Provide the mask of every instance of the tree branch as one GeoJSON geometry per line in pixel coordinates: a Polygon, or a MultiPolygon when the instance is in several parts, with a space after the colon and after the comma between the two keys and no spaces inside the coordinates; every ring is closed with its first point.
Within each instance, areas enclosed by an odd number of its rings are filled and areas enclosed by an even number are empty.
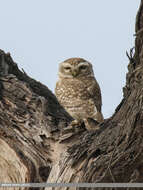
{"type": "Polygon", "coordinates": [[[128,72],[126,78],[126,84],[123,90],[124,93],[122,102],[120,103],[112,117],[104,121],[98,131],[87,131],[84,125],[78,126],[77,128],[73,128],[68,124],[72,121],[71,117],[58,102],[56,98],[46,86],[29,77],[26,73],[19,70],[17,65],[12,59],[10,55],[0,51],[0,149],[0,170],[3,175],[0,176],[0,181],[12,183],[39,182],[60,182],[64,183],[77,182],[138,182],[143,182],[142,170],[143,166],[142,160],[143,156],[143,131],[142,129],[143,123],[143,47],[142,36],[137,32],[143,28],[143,2],[142,0],[137,17],[136,24],[136,34],[135,47],[135,54],[131,49],[130,54],[126,53],[130,62],[128,66],[128,72]]]}

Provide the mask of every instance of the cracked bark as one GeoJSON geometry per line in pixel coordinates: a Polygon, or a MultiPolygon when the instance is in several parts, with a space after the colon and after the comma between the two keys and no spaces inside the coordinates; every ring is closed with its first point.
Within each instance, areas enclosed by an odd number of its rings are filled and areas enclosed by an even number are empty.
{"type": "MultiPolygon", "coordinates": [[[[143,182],[143,174],[142,176],[143,165],[143,77],[143,0],[141,0],[140,8],[137,15],[136,22],[135,52],[131,51],[128,55],[129,59],[128,72],[126,78],[126,85],[123,89],[123,99],[115,111],[112,117],[104,121],[99,130],[90,132],[85,129],[84,125],[80,126],[75,129],[68,126],[72,119],[59,104],[56,98],[46,86],[29,77],[25,72],[20,71],[17,65],[12,59],[9,53],[6,54],[4,51],[0,50],[0,151],[0,181],[10,183],[43,182],[61,182],[63,183],[78,182],[143,182]]],[[[70,188],[60,188],[65,190],[70,188]]],[[[21,188],[12,188],[16,190],[21,188]]],[[[72,189],[80,189],[78,188],[71,188],[72,189]]]]}

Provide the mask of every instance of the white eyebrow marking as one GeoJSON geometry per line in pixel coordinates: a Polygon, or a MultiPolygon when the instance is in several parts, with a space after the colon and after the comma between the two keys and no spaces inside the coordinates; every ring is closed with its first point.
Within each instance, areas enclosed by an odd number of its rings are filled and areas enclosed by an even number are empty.
{"type": "Polygon", "coordinates": [[[79,63],[79,66],[86,65],[84,66],[89,66],[89,63],[87,62],[83,62],[79,63]]]}
{"type": "Polygon", "coordinates": [[[67,62],[64,62],[60,64],[64,64],[64,66],[71,66],[71,64],[67,62]]]}

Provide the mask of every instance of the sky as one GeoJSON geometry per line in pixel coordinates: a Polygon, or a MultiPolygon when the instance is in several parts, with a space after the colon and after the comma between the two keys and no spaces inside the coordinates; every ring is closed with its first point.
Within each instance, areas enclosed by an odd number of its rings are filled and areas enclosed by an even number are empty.
{"type": "Polygon", "coordinates": [[[10,52],[12,57],[16,63],[18,63],[19,68],[23,68],[28,75],[44,84],[54,92],[55,85],[58,78],[57,76],[59,63],[68,58],[75,57],[81,57],[87,60],[93,64],[94,72],[97,80],[101,88],[103,105],[102,109],[104,117],[107,118],[111,116],[121,101],[123,96],[122,89],[125,85],[125,80],[127,71],[128,59],[126,55],[126,50],[129,51],[134,45],[135,24],[135,20],[140,1],[141,0],[122,0],[118,1],[112,0],[105,1],[93,0],[25,0],[21,1],[17,0],[2,0],[1,4],[0,19],[1,17],[0,34],[0,48],[6,52],[10,52]]]}

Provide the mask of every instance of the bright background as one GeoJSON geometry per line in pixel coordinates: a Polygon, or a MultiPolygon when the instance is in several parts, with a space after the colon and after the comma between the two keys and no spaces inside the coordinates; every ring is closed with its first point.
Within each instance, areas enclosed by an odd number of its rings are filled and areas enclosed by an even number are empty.
{"type": "Polygon", "coordinates": [[[127,69],[128,60],[126,56],[125,52],[134,46],[135,18],[141,0],[122,0],[118,1],[112,0],[105,1],[93,0],[26,0],[22,1],[16,0],[3,0],[1,4],[0,16],[1,20],[0,29],[0,48],[7,52],[10,52],[15,62],[17,62],[20,68],[22,68],[32,77],[40,81],[49,87],[54,93],[54,89],[57,78],[58,67],[59,63],[68,58],[75,57],[82,57],[91,62],[94,66],[94,72],[102,90],[103,106],[103,113],[105,118],[109,117],[113,114],[115,109],[122,99],[122,88],[125,84],[125,80],[127,69]]]}

